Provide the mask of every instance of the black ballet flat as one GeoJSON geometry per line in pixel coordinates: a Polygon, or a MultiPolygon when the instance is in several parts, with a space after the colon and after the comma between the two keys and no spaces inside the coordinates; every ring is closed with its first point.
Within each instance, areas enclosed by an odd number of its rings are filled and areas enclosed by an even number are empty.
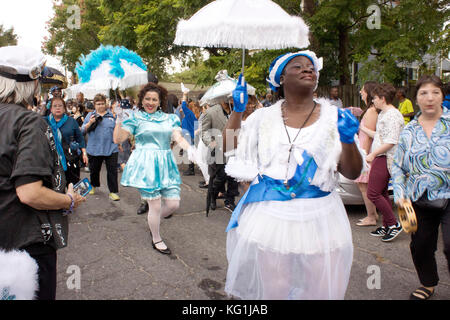
{"type": "Polygon", "coordinates": [[[152,240],[152,245],[153,249],[154,249],[159,252],[163,254],[171,255],[169,254],[171,254],[171,250],[169,248],[163,249],[158,249],[155,245],[159,243],[163,242],[163,240],[160,241],[155,243],[152,240]]]}

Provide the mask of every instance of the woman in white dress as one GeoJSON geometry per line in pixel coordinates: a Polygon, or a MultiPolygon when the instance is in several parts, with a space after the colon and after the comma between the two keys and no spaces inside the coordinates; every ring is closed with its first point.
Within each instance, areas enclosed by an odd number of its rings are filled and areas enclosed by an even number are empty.
{"type": "Polygon", "coordinates": [[[345,209],[339,195],[334,191],[338,172],[350,179],[356,179],[361,173],[364,161],[363,154],[355,143],[355,135],[360,124],[349,111],[339,110],[324,99],[313,100],[313,93],[317,85],[322,62],[312,51],[301,51],[280,56],[272,63],[268,80],[273,90],[278,92],[282,99],[270,107],[259,109],[249,116],[241,128],[242,112],[246,109],[240,92],[246,93],[245,86],[238,85],[234,93],[234,110],[226,126],[226,130],[240,129],[235,155],[229,159],[226,169],[227,174],[243,182],[251,182],[251,186],[238,204],[228,225],[227,250],[228,267],[225,291],[230,295],[244,299],[344,299],[352,264],[353,250],[351,230],[345,209]]]}

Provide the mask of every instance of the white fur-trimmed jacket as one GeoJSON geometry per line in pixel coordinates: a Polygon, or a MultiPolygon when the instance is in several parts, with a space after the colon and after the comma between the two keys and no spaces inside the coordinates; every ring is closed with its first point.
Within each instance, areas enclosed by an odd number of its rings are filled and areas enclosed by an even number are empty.
{"type": "MultiPolygon", "coordinates": [[[[238,139],[238,146],[233,155],[227,160],[226,173],[239,181],[253,181],[258,174],[265,174],[270,167],[271,171],[278,170],[285,173],[287,163],[285,164],[273,160],[283,153],[288,156],[289,145],[283,142],[286,138],[282,116],[281,107],[283,99],[269,107],[258,109],[248,117],[240,131],[238,139]]],[[[311,183],[324,191],[332,192],[335,188],[338,176],[337,168],[342,150],[337,124],[337,107],[332,105],[325,99],[317,99],[316,102],[321,105],[320,116],[314,126],[314,132],[307,141],[299,140],[294,143],[294,156],[298,164],[302,163],[301,153],[295,150],[306,150],[314,159],[317,164],[318,168],[311,183]]],[[[361,154],[365,164],[365,153],[358,147],[361,154]]],[[[359,140],[355,138],[356,143],[359,140]]]]}

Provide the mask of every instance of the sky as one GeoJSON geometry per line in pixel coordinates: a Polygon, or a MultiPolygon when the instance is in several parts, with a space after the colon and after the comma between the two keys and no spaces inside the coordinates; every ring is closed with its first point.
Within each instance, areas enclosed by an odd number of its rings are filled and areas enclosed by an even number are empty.
{"type": "MultiPolygon", "coordinates": [[[[14,31],[18,36],[18,45],[27,46],[41,50],[42,40],[49,34],[46,30],[46,23],[54,16],[53,5],[53,0],[0,0],[0,23],[7,29],[14,26],[14,31]]],[[[47,59],[47,66],[54,67],[64,73],[66,72],[61,64],[58,57],[46,55],[47,59]]],[[[172,61],[171,66],[168,71],[169,73],[178,72],[183,70],[179,61],[172,61]]],[[[70,76],[70,71],[67,75],[70,76]]]]}
{"type": "MultiPolygon", "coordinates": [[[[49,36],[46,30],[46,23],[50,20],[54,13],[52,0],[0,0],[0,23],[7,29],[13,26],[15,34],[18,36],[18,45],[35,48],[41,51],[42,42],[45,36],[49,36]]],[[[58,58],[47,55],[47,66],[54,67],[63,72],[64,74],[64,69],[59,62],[58,58]]]]}

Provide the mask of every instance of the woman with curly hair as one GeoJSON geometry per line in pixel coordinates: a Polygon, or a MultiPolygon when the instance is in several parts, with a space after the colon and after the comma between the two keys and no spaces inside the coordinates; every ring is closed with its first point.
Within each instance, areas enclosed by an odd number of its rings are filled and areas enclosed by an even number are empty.
{"type": "Polygon", "coordinates": [[[114,143],[121,143],[131,135],[135,135],[136,148],[131,155],[124,169],[121,181],[122,185],[138,188],[142,198],[149,203],[148,223],[152,236],[152,245],[154,249],[163,254],[170,254],[171,252],[160,236],[160,224],[161,218],[168,217],[179,207],[181,179],[170,143],[174,140],[182,149],[187,150],[189,159],[194,159],[194,148],[182,137],[180,119],[174,114],[167,114],[161,109],[167,105],[167,89],[154,83],[149,83],[139,91],[138,100],[138,111],[132,114],[130,118],[122,122],[118,121],[114,130],[114,143]]]}

